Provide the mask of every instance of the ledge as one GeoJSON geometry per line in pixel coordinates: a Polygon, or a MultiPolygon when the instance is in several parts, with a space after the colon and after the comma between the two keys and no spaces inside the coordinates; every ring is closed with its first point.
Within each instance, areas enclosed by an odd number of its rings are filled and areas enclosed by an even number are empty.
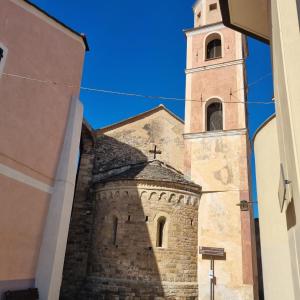
{"type": "Polygon", "coordinates": [[[248,132],[246,128],[242,129],[231,130],[213,131],[205,132],[191,133],[187,133],[183,135],[184,137],[184,139],[191,139],[204,138],[208,138],[212,137],[212,138],[216,137],[225,136],[231,136],[244,135],[248,135],[248,132]]]}

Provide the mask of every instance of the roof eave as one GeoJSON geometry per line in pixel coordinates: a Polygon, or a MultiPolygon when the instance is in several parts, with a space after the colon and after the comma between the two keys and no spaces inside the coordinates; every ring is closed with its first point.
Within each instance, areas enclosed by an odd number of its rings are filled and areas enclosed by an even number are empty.
{"type": "Polygon", "coordinates": [[[164,106],[164,105],[161,104],[151,109],[136,115],[120,121],[111,125],[106,126],[96,130],[96,134],[103,134],[109,131],[114,129],[125,125],[131,122],[135,122],[135,121],[147,116],[158,111],[163,109],[176,119],[183,124],[184,124],[184,121],[179,117],[164,106]]]}
{"type": "Polygon", "coordinates": [[[261,41],[267,44],[270,44],[270,40],[263,37],[243,28],[239,26],[234,25],[231,21],[229,5],[228,0],[219,0],[222,17],[223,22],[225,26],[239,32],[256,39],[261,41]]]}
{"type": "Polygon", "coordinates": [[[82,33],[80,33],[76,31],[59,20],[48,13],[44,10],[39,7],[35,4],[28,0],[22,0],[26,3],[31,6],[35,9],[42,13],[46,16],[54,21],[68,30],[81,38],[85,47],[85,50],[88,52],[90,49],[87,39],[86,35],[82,33]]]}

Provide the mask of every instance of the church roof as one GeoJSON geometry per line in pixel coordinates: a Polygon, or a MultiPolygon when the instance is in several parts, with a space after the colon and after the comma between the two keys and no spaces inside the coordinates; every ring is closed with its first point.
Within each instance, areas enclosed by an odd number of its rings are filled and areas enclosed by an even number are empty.
{"type": "Polygon", "coordinates": [[[180,122],[184,124],[184,121],[175,114],[168,109],[162,104],[159,104],[161,105],[155,107],[152,109],[139,114],[129,118],[116,123],[96,130],[96,133],[100,133],[101,134],[105,133],[109,131],[128,124],[139,120],[147,117],[159,111],[163,110],[170,114],[170,115],[176,119],[180,122]]]}
{"type": "Polygon", "coordinates": [[[97,181],[99,183],[104,183],[112,181],[127,180],[143,180],[160,182],[169,183],[175,183],[192,187],[197,188],[200,192],[201,187],[193,182],[185,178],[183,174],[170,166],[158,160],[148,161],[128,166],[124,172],[124,166],[121,170],[120,174],[116,169],[114,174],[104,178],[97,181]]]}

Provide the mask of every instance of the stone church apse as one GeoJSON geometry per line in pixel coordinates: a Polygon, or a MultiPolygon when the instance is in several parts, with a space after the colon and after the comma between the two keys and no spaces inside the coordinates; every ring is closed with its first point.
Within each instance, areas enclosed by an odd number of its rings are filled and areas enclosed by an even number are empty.
{"type": "Polygon", "coordinates": [[[64,268],[63,281],[60,299],[198,299],[197,271],[198,221],[198,207],[201,190],[200,186],[186,179],[181,172],[183,168],[183,122],[161,106],[148,112],[101,130],[93,131],[87,124],[83,125],[80,163],[64,268]]]}

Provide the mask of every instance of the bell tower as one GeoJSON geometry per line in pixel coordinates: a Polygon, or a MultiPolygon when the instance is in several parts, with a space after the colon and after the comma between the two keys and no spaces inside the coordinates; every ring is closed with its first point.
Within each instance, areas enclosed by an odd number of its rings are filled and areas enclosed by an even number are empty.
{"type": "Polygon", "coordinates": [[[215,257],[199,254],[198,265],[199,300],[245,299],[250,300],[257,299],[257,276],[254,225],[252,207],[250,203],[243,210],[237,205],[244,201],[251,202],[250,187],[250,165],[249,158],[250,150],[247,123],[245,61],[247,54],[247,45],[245,37],[241,34],[225,27],[222,22],[221,14],[218,0],[198,0],[193,7],[194,15],[194,28],[185,31],[187,39],[186,96],[185,117],[185,175],[202,186],[203,193],[200,201],[198,229],[199,247],[223,248],[226,254],[221,257],[215,257]]]}

